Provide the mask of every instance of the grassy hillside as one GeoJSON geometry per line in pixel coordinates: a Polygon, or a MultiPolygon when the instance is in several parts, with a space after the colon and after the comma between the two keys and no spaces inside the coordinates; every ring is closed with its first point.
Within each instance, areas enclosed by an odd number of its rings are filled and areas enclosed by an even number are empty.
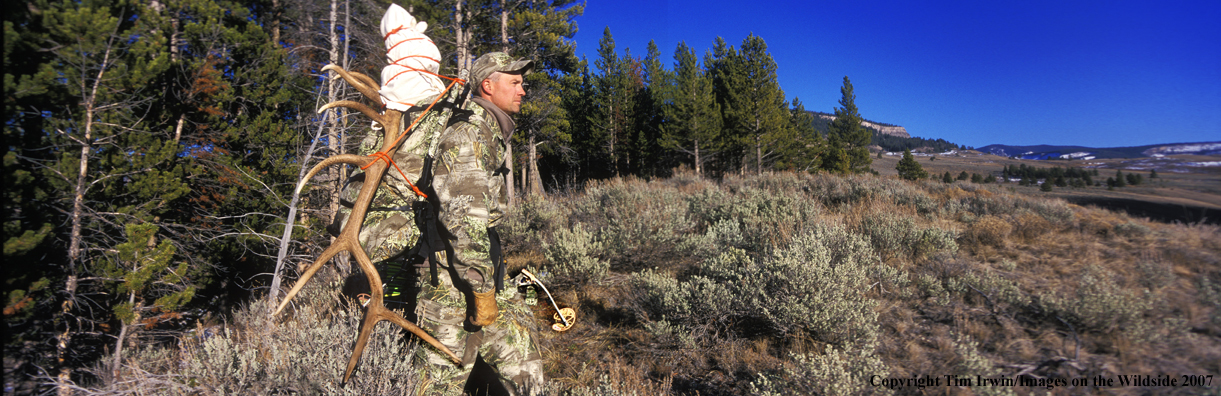
{"type": "MultiPolygon", "coordinates": [[[[1016,167],[1020,165],[1042,169],[1063,168],[1097,169],[1099,173],[1098,182],[1104,183],[1106,178],[1115,176],[1117,169],[1126,174],[1133,173],[1142,175],[1146,180],[1144,184],[1109,190],[1104,186],[1080,188],[1056,188],[1051,192],[1040,191],[1038,186],[1023,187],[1014,182],[1002,185],[1008,190],[1026,195],[1055,197],[1083,205],[1091,205],[1123,211],[1167,222],[1178,221],[1188,223],[1203,221],[1213,224],[1221,224],[1221,183],[1217,183],[1221,167],[1183,167],[1183,163],[1218,161],[1216,156],[1175,155],[1160,159],[1155,167],[1143,160],[1105,160],[1077,161],[1057,160],[1049,161],[1014,159],[971,151],[964,151],[953,155],[921,156],[916,158],[924,169],[939,179],[945,171],[957,176],[961,172],[984,175],[998,174],[1007,166],[1016,167]],[[1151,178],[1150,169],[1158,169],[1158,178],[1151,178]]],[[[873,159],[873,168],[885,176],[897,176],[896,166],[901,155],[884,155],[873,159]]]]}
{"type": "MultiPolygon", "coordinates": [[[[592,183],[582,190],[524,203],[504,226],[512,273],[527,266],[538,270],[562,304],[578,309],[578,324],[568,332],[540,334],[552,394],[806,395],[811,394],[1025,394],[1050,390],[1058,394],[1201,394],[1221,390],[1221,377],[1207,387],[1119,386],[1119,375],[1171,376],[1179,381],[1221,372],[1221,234],[1216,226],[1154,223],[1111,212],[966,182],[904,182],[892,177],[783,174],[710,181],[683,174],[664,180],[620,180],[592,183]],[[882,379],[938,378],[935,386],[871,386],[882,379]],[[1020,375],[1040,386],[978,386],[976,379],[1012,380],[1020,375]],[[1071,379],[1101,377],[1115,380],[1115,388],[1073,387],[1071,379]],[[947,375],[972,381],[968,386],[947,386],[947,375]]],[[[270,321],[261,302],[230,314],[213,329],[204,328],[172,347],[147,347],[130,355],[122,377],[89,390],[133,394],[152,383],[184,394],[251,393],[402,394],[412,388],[414,343],[404,343],[390,325],[382,324],[352,384],[340,389],[337,382],[357,331],[357,308],[342,298],[333,276],[331,283],[314,281],[292,315],[270,321]]],[[[553,313],[539,305],[540,323],[553,313]]]]}

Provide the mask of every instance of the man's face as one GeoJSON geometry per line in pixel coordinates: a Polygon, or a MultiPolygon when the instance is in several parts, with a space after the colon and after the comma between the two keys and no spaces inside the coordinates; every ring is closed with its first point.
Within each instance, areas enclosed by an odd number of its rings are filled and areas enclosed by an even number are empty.
{"type": "Polygon", "coordinates": [[[522,98],[525,94],[523,83],[523,76],[516,74],[507,74],[497,72],[482,82],[483,92],[483,97],[488,100],[507,113],[512,114],[518,113],[520,110],[522,98]]]}

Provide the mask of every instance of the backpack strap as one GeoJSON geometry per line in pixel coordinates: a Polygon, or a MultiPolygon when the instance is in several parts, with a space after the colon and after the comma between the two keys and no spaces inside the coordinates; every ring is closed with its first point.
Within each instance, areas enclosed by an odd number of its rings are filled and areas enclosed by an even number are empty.
{"type": "Polygon", "coordinates": [[[416,184],[421,190],[427,192],[428,198],[422,201],[418,201],[413,204],[416,224],[421,233],[419,240],[416,246],[414,255],[427,259],[430,264],[431,286],[439,286],[438,269],[438,260],[436,253],[444,248],[441,232],[438,223],[437,209],[439,205],[436,194],[431,185],[432,179],[431,177],[434,157],[425,157],[420,179],[416,184]]]}
{"type": "Polygon", "coordinates": [[[487,232],[490,243],[489,255],[495,267],[495,287],[498,292],[504,290],[504,281],[506,269],[506,261],[503,256],[501,239],[496,227],[488,227],[487,232]]]}

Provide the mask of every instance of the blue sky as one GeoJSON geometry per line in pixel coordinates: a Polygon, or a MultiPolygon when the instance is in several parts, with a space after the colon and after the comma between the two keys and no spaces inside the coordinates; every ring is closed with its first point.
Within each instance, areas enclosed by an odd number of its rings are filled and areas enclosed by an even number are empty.
{"type": "Polygon", "coordinates": [[[644,57],[649,40],[656,41],[666,68],[673,68],[673,51],[682,40],[703,56],[718,35],[737,48],[750,33],[763,37],[778,65],[778,79],[788,98],[799,97],[808,110],[831,112],[838,104],[843,76],[848,76],[854,85],[857,106],[866,119],[904,126],[914,136],[944,139],[967,146],[1052,144],[1109,147],[1221,140],[1221,0],[1145,2],[1119,1],[797,1],[589,0],[583,16],[578,17],[577,52],[593,62],[604,27],[609,26],[620,54],[629,47],[633,56],[644,57]]]}

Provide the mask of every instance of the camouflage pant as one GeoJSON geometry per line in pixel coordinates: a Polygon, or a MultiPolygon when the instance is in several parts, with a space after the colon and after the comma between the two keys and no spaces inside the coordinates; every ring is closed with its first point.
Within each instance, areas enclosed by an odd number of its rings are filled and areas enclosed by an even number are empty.
{"type": "Polygon", "coordinates": [[[450,273],[443,268],[438,271],[438,286],[434,287],[428,281],[431,277],[427,268],[419,270],[421,289],[418,294],[416,313],[419,325],[462,359],[463,365],[459,368],[432,347],[424,346],[417,350],[416,358],[425,371],[417,394],[440,395],[462,395],[478,357],[495,369],[497,379],[511,395],[536,395],[543,386],[542,359],[530,331],[538,331],[532,313],[518,289],[508,282],[504,291],[497,293],[496,299],[500,309],[499,318],[491,325],[473,329],[464,325],[467,315],[465,298],[462,291],[453,286],[450,273]]]}

